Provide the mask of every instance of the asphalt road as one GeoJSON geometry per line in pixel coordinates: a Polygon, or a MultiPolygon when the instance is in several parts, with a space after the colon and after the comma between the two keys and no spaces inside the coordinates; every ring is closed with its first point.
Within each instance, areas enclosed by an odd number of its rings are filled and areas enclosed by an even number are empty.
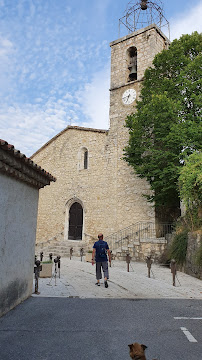
{"type": "Polygon", "coordinates": [[[146,359],[171,360],[202,360],[202,300],[184,299],[96,299],[36,297],[32,297],[8,313],[0,319],[0,360],[52,360],[56,359],[81,360],[94,359],[98,360],[129,359],[128,343],[137,342],[147,345],[146,359]]]}

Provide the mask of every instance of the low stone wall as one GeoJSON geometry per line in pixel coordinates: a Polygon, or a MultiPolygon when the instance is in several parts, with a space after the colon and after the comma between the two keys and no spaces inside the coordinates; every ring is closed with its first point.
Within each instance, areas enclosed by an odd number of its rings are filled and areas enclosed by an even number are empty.
{"type": "Polygon", "coordinates": [[[188,241],[187,252],[185,268],[185,273],[191,275],[200,279],[202,279],[202,266],[200,266],[196,265],[196,258],[195,260],[197,250],[198,250],[202,241],[202,231],[197,231],[188,234],[188,241]]]}
{"type": "Polygon", "coordinates": [[[126,253],[129,253],[132,258],[132,260],[137,261],[145,261],[146,257],[150,255],[154,261],[155,262],[159,262],[159,260],[164,252],[167,245],[167,241],[163,238],[158,238],[160,239],[151,239],[149,242],[149,239],[145,240],[138,241],[133,243],[133,247],[132,245],[131,248],[129,244],[128,248],[124,247],[123,246],[122,251],[116,253],[116,258],[121,260],[125,260],[126,253]]]}

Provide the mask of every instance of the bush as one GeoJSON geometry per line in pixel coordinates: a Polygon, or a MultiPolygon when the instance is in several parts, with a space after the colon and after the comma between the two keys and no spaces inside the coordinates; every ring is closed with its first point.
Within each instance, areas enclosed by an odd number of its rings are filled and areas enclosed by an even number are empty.
{"type": "Polygon", "coordinates": [[[195,261],[196,265],[201,266],[202,266],[202,243],[201,243],[199,248],[196,253],[195,261]]]}
{"type": "Polygon", "coordinates": [[[178,265],[182,265],[185,263],[187,250],[188,238],[188,231],[187,229],[183,229],[178,232],[175,235],[171,244],[171,246],[169,252],[169,257],[175,259],[175,260],[178,265]]]}
{"type": "Polygon", "coordinates": [[[202,152],[196,152],[196,150],[193,154],[188,157],[181,171],[179,178],[179,182],[180,196],[184,203],[186,207],[186,215],[187,223],[192,231],[201,228],[202,224],[201,214],[200,214],[202,206],[202,152]]]}

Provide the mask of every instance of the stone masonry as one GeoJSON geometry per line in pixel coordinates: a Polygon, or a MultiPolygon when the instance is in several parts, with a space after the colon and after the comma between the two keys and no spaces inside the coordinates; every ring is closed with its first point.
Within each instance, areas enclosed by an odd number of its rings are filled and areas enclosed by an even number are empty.
{"type": "Polygon", "coordinates": [[[102,232],[106,236],[139,221],[155,221],[154,209],[141,195],[150,192],[149,184],[135,175],[132,168],[123,160],[123,148],[127,145],[128,137],[128,130],[124,127],[126,117],[135,110],[135,101],[130,105],[123,105],[122,96],[125,90],[129,88],[135,89],[138,99],[145,69],[152,64],[153,59],[156,54],[168,46],[168,40],[154,24],[143,29],[115,41],[111,43],[111,77],[110,100],[110,130],[100,130],[69,126],[47,143],[32,156],[34,160],[57,178],[57,182],[44,189],[40,190],[39,207],[37,231],[37,243],[45,242],[50,239],[66,242],[70,247],[74,245],[88,247],[94,242],[97,237],[98,232],[102,232]],[[74,202],[79,202],[83,210],[83,220],[82,237],[81,241],[68,240],[69,222],[69,211],[74,202]],[[137,80],[128,82],[128,63],[127,52],[130,47],[135,47],[137,51],[137,80]],[[88,166],[86,170],[83,165],[83,152],[88,150],[88,166]]]}

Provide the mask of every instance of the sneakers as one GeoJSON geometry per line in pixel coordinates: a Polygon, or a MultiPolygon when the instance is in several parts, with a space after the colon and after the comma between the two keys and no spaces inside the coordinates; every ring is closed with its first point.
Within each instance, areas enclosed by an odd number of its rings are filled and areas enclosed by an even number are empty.
{"type": "MultiPolygon", "coordinates": [[[[108,282],[106,281],[104,281],[105,288],[108,288],[108,282]]],[[[96,282],[95,285],[100,286],[100,282],[96,282]]]]}

